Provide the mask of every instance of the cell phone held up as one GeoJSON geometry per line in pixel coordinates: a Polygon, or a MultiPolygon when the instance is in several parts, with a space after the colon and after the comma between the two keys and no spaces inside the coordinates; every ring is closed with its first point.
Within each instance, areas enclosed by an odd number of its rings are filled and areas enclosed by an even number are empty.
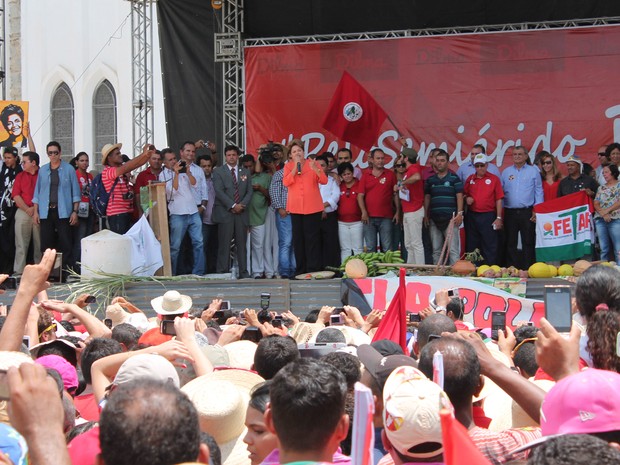
{"type": "Polygon", "coordinates": [[[545,310],[545,317],[549,322],[558,332],[565,333],[570,332],[572,322],[571,299],[571,291],[570,286],[560,285],[554,286],[545,286],[544,292],[545,310]]]}
{"type": "Polygon", "coordinates": [[[187,164],[183,159],[179,164],[181,168],[179,169],[179,173],[187,173],[187,164]]]}
{"type": "Polygon", "coordinates": [[[176,330],[174,326],[174,320],[162,320],[160,324],[160,331],[162,335],[176,336],[176,330]]]}
{"type": "Polygon", "coordinates": [[[506,325],[506,312],[502,311],[493,311],[491,315],[491,336],[493,340],[497,341],[499,337],[498,334],[499,331],[505,331],[506,325]]]}
{"type": "Polygon", "coordinates": [[[0,290],[16,290],[17,288],[17,278],[13,277],[9,277],[3,281],[0,285],[0,290]]]}

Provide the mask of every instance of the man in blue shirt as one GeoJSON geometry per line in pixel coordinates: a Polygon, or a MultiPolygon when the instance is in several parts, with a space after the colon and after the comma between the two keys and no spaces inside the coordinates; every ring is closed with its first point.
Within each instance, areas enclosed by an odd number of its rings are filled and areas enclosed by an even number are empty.
{"type": "Polygon", "coordinates": [[[33,197],[34,212],[33,219],[36,224],[40,224],[40,239],[42,252],[48,249],[55,249],[62,253],[63,268],[73,268],[75,264],[72,252],[73,248],[72,240],[73,234],[70,226],[78,225],[78,208],[81,197],[81,193],[74,167],[61,159],[61,148],[58,142],[52,141],[47,144],[46,149],[50,162],[40,168],[33,197]]]}
{"type": "MultiPolygon", "coordinates": [[[[486,154],[486,150],[484,146],[480,144],[475,144],[472,148],[469,158],[460,165],[456,173],[463,183],[472,175],[476,173],[476,170],[474,166],[474,158],[479,154],[486,154]]],[[[487,162],[487,172],[488,172],[497,176],[500,177],[500,172],[497,166],[493,163],[487,162]]]]}
{"type": "Polygon", "coordinates": [[[504,220],[506,264],[522,269],[528,269],[535,261],[535,216],[533,212],[533,206],[543,201],[542,179],[539,170],[531,164],[527,150],[522,146],[515,146],[512,153],[514,164],[503,171],[501,177],[504,194],[504,220]],[[522,253],[517,252],[518,234],[521,234],[522,253]]]}

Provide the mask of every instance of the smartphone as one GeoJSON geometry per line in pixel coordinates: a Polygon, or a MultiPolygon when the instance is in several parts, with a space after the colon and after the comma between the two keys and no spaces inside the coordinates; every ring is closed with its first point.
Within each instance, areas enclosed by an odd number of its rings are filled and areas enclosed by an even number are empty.
{"type": "Polygon", "coordinates": [[[103,320],[105,325],[106,326],[110,329],[112,329],[113,322],[112,321],[110,318],[106,318],[103,320]]]}
{"type": "Polygon", "coordinates": [[[409,313],[409,322],[412,323],[421,322],[421,318],[419,314],[420,313],[409,313]]]}
{"type": "Polygon", "coordinates": [[[62,253],[57,252],[55,257],[54,264],[50,272],[47,280],[50,282],[62,282],[62,253]]]}
{"type": "Polygon", "coordinates": [[[213,319],[217,319],[225,317],[224,316],[224,311],[220,310],[213,313],[213,319]]]}
{"type": "Polygon", "coordinates": [[[30,336],[24,335],[22,338],[22,343],[28,348],[30,348],[30,336]]]}
{"type": "Polygon", "coordinates": [[[231,304],[229,300],[223,300],[221,303],[220,310],[230,310],[231,308],[231,304]]]}
{"type": "Polygon", "coordinates": [[[282,319],[283,319],[281,315],[276,315],[273,319],[271,323],[273,327],[281,328],[282,326],[282,319]]]}
{"type": "Polygon", "coordinates": [[[149,150],[156,150],[155,146],[151,144],[150,146],[149,144],[149,150]]]}
{"type": "Polygon", "coordinates": [[[572,320],[571,301],[571,293],[570,286],[558,285],[560,286],[545,286],[544,296],[545,306],[545,317],[558,332],[570,332],[572,320]]]}
{"type": "Polygon", "coordinates": [[[506,312],[502,311],[493,311],[491,315],[491,330],[492,335],[491,336],[493,340],[498,340],[498,331],[500,330],[505,331],[506,323],[506,312]]]}
{"type": "Polygon", "coordinates": [[[17,289],[17,278],[13,277],[9,277],[3,281],[0,285],[0,290],[13,290],[17,289]]]}
{"type": "Polygon", "coordinates": [[[259,343],[262,338],[262,334],[258,328],[250,326],[247,326],[244,331],[240,339],[242,340],[246,340],[251,341],[257,343],[259,343]]]}
{"type": "Polygon", "coordinates": [[[333,326],[344,325],[344,320],[343,316],[339,314],[337,315],[332,314],[331,316],[330,314],[330,325],[333,326]]]}
{"type": "Polygon", "coordinates": [[[10,398],[10,394],[9,387],[8,383],[7,370],[3,369],[1,370],[0,371],[0,400],[9,400],[10,398]]]}
{"type": "Polygon", "coordinates": [[[160,330],[161,334],[172,336],[176,336],[176,330],[174,326],[174,320],[162,320],[160,324],[160,330]]]}
{"type": "Polygon", "coordinates": [[[92,295],[86,296],[85,303],[95,303],[97,301],[96,296],[92,295]]]}
{"type": "Polygon", "coordinates": [[[179,173],[186,173],[187,171],[187,164],[186,162],[182,160],[180,163],[180,166],[179,173]]]}
{"type": "Polygon", "coordinates": [[[270,293],[261,293],[260,301],[260,305],[263,310],[267,310],[269,308],[270,304],[270,293]]]}

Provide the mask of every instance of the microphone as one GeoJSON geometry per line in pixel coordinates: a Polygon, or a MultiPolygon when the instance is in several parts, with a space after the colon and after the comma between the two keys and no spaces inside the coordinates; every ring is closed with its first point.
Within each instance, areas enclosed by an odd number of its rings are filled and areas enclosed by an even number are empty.
{"type": "Polygon", "coordinates": [[[297,174],[299,175],[303,174],[301,172],[301,163],[299,162],[297,162],[297,174]]]}

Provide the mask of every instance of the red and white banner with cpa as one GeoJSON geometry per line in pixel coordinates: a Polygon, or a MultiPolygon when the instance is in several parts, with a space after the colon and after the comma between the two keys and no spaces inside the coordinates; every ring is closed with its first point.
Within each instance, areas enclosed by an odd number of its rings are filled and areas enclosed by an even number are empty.
{"type": "MultiPolygon", "coordinates": [[[[425,163],[429,151],[436,146],[444,147],[451,156],[452,166],[460,165],[467,157],[472,145],[479,142],[485,145],[492,161],[501,167],[511,164],[510,149],[516,145],[525,145],[534,153],[543,149],[553,153],[562,162],[575,153],[597,167],[596,153],[599,146],[620,139],[620,83],[613,66],[620,58],[620,25],[587,28],[476,34],[308,44],[245,47],[245,70],[246,152],[251,153],[268,140],[287,142],[293,138],[301,138],[306,144],[307,153],[335,152],[337,147],[346,144],[321,127],[324,116],[344,71],[350,73],[372,96],[391,118],[400,131],[420,153],[421,162],[425,163]]],[[[384,149],[392,157],[399,148],[397,132],[389,122],[385,121],[375,145],[384,149]]],[[[366,167],[367,151],[352,146],[355,164],[366,167]]]]}

